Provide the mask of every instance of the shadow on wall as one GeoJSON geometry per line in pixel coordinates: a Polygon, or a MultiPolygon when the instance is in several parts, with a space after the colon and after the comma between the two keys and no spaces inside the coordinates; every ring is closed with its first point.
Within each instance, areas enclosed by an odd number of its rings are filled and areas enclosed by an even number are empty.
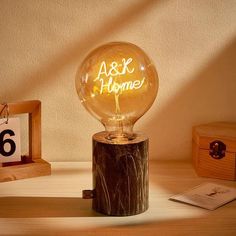
{"type": "Polygon", "coordinates": [[[129,23],[135,20],[146,11],[155,5],[159,4],[163,1],[157,0],[146,0],[139,2],[135,5],[133,5],[122,11],[122,13],[117,15],[118,16],[111,15],[110,19],[104,19],[104,24],[85,35],[82,36],[80,40],[69,47],[54,57],[53,61],[49,62],[46,66],[43,66],[35,71],[32,72],[30,77],[24,78],[20,78],[21,84],[17,84],[13,87],[6,89],[1,95],[0,100],[6,100],[10,102],[13,100],[19,100],[30,92],[36,87],[49,86],[52,82],[56,82],[57,74],[61,72],[66,66],[70,65],[75,62],[79,63],[84,56],[84,54],[88,52],[103,40],[114,32],[123,28],[129,23]],[[8,93],[10,89],[11,93],[8,93]]]}
{"type": "MultiPolygon", "coordinates": [[[[150,136],[150,155],[153,159],[170,158],[183,159],[190,157],[191,143],[191,127],[196,124],[220,120],[236,120],[235,97],[236,85],[235,78],[236,70],[235,66],[236,52],[236,43],[234,40],[217,58],[208,65],[194,78],[190,78],[188,83],[172,98],[163,107],[152,120],[143,127],[143,131],[150,136]],[[180,148],[188,146],[187,150],[180,148]],[[168,148],[168,156],[165,155],[168,148]],[[158,156],[153,155],[158,152],[158,156]]],[[[79,62],[88,51],[114,32],[126,27],[126,24],[134,21],[144,13],[155,6],[156,8],[167,2],[160,0],[143,0],[129,7],[116,16],[112,15],[108,19],[106,18],[101,26],[82,36],[79,40],[57,55],[54,60],[31,73],[31,76],[24,78],[19,78],[20,83],[16,83],[14,87],[6,88],[0,95],[0,100],[6,100],[10,102],[14,100],[19,100],[28,95],[35,89],[40,87],[53,85],[58,82],[57,76],[66,66],[79,62]]]]}
{"type": "Polygon", "coordinates": [[[191,136],[192,126],[204,123],[219,121],[232,121],[236,122],[236,39],[234,39],[224,50],[201,71],[193,78],[189,78],[190,83],[188,83],[160,109],[156,115],[142,130],[150,136],[150,156],[154,159],[158,158],[159,159],[185,159],[191,157],[191,136]],[[188,146],[187,150],[183,150],[182,147],[188,146]],[[168,150],[169,155],[166,157],[166,150],[168,150]],[[152,154],[158,153],[158,156],[153,156],[152,154]]]}

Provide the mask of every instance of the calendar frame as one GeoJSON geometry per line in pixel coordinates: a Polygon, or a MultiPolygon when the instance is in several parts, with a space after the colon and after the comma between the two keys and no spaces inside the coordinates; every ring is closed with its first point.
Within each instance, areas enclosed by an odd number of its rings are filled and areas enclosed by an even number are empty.
{"type": "MultiPolygon", "coordinates": [[[[49,175],[51,174],[51,165],[46,161],[42,159],[41,142],[41,102],[38,100],[29,100],[31,101],[26,101],[15,103],[8,103],[9,116],[21,114],[28,114],[28,120],[29,130],[28,128],[29,136],[29,155],[25,156],[21,155],[21,161],[13,163],[9,162],[10,163],[1,163],[0,170],[0,182],[3,182],[15,180],[40,176],[49,175]]],[[[0,111],[4,105],[0,104],[0,111]]]]}

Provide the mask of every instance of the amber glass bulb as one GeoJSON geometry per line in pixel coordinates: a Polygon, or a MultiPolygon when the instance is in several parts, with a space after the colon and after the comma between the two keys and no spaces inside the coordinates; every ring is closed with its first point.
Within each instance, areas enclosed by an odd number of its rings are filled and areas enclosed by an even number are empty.
{"type": "Polygon", "coordinates": [[[79,68],[76,77],[76,88],[80,99],[85,108],[104,125],[108,133],[107,138],[112,140],[127,139],[132,139],[136,136],[133,132],[133,127],[135,123],[152,105],[156,97],[158,89],[158,76],[155,68],[153,64],[142,49],[131,43],[119,42],[112,42],[99,47],[91,52],[84,60],[79,68]]]}

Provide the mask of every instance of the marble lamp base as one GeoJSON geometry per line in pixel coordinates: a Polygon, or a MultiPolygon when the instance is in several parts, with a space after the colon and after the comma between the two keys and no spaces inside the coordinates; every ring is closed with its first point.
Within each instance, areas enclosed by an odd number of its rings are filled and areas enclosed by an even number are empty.
{"type": "Polygon", "coordinates": [[[116,216],[124,216],[140,214],[148,209],[149,186],[148,173],[148,138],[139,133],[135,139],[119,143],[112,143],[104,137],[108,134],[105,132],[101,132],[93,135],[93,193],[92,208],[96,211],[107,215],[116,216]]]}

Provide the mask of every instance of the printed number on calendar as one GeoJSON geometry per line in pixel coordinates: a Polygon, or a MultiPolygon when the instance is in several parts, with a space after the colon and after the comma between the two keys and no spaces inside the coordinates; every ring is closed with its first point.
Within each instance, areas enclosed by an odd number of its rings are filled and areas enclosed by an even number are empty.
{"type": "Polygon", "coordinates": [[[8,122],[4,124],[4,119],[0,119],[0,124],[1,122],[0,129],[0,163],[20,161],[21,160],[20,135],[20,122],[19,118],[9,118],[8,122]]]}

